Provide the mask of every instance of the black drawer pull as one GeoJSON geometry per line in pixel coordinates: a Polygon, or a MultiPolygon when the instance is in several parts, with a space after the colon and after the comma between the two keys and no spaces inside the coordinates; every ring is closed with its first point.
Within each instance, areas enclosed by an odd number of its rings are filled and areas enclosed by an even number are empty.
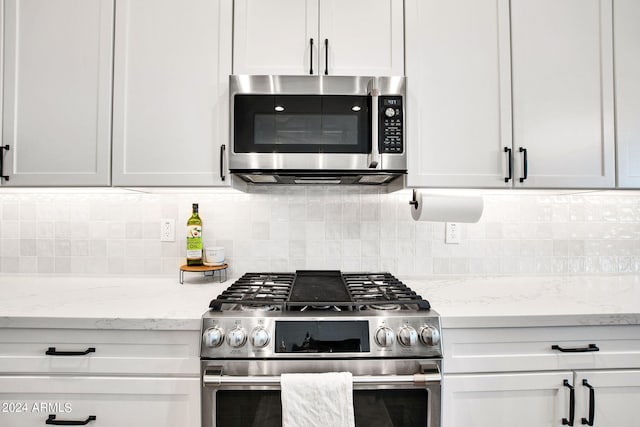
{"type": "Polygon", "coordinates": [[[584,352],[596,352],[600,350],[596,345],[597,344],[588,344],[588,347],[578,348],[565,348],[561,347],[558,345],[552,345],[552,350],[557,350],[561,352],[569,352],[573,353],[584,352]]]}
{"type": "Polygon", "coordinates": [[[56,415],[50,414],[46,422],[47,425],[69,425],[67,426],[76,425],[86,425],[92,421],[96,420],[98,418],[94,415],[90,415],[87,419],[83,421],[71,420],[56,420],[56,415]]]}
{"type": "Polygon", "coordinates": [[[45,353],[46,355],[59,356],[77,356],[86,355],[88,354],[96,351],[96,349],[92,347],[88,348],[84,351],[58,351],[57,352],[56,347],[49,347],[47,351],[45,353]]]}
{"type": "Polygon", "coordinates": [[[565,379],[562,385],[570,389],[570,398],[569,419],[565,418],[562,419],[562,425],[574,426],[575,410],[575,391],[574,387],[570,384],[568,380],[565,379]]]}
{"type": "Polygon", "coordinates": [[[594,388],[589,384],[587,379],[583,379],[582,384],[589,389],[589,420],[583,417],[581,420],[581,425],[585,425],[594,426],[595,399],[595,395],[594,388]]]}

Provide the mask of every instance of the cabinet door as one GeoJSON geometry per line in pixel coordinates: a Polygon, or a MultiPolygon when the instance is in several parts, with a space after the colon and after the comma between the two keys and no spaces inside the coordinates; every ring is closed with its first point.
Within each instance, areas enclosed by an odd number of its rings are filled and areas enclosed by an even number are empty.
{"type": "Polygon", "coordinates": [[[320,7],[320,60],[321,66],[320,73],[332,75],[404,75],[403,0],[320,0],[320,7]]]}
{"type": "Polygon", "coordinates": [[[116,186],[137,185],[147,186],[208,185],[225,185],[229,180],[223,180],[224,172],[221,168],[222,145],[228,145],[228,76],[231,70],[231,43],[232,9],[231,0],[212,1],[204,0],[124,0],[118,3],[116,14],[115,59],[114,69],[113,182],[116,186]]]}
{"type": "Polygon", "coordinates": [[[562,425],[562,418],[569,418],[569,389],[563,385],[564,380],[572,381],[572,374],[569,370],[564,372],[508,374],[464,375],[445,375],[443,386],[443,404],[442,427],[557,427],[562,425]]]}
{"type": "Polygon", "coordinates": [[[319,0],[234,0],[234,25],[233,74],[272,74],[293,75],[318,74],[319,67],[318,58],[318,16],[319,0]]]}
{"type": "Polygon", "coordinates": [[[408,108],[407,118],[408,186],[465,187],[497,187],[512,186],[504,180],[508,175],[508,152],[503,151],[505,147],[511,148],[511,123],[509,51],[509,0],[456,0],[443,2],[435,0],[406,0],[406,53],[408,108]]]}
{"type": "Polygon", "coordinates": [[[576,394],[576,425],[583,425],[582,418],[589,420],[589,408],[592,403],[594,411],[593,426],[605,427],[633,426],[638,425],[638,402],[640,402],[640,370],[624,370],[614,371],[577,371],[575,376],[576,394]],[[593,388],[594,401],[590,402],[590,392],[587,384],[593,388]],[[586,379],[586,384],[582,383],[586,379]]]}
{"type": "Polygon", "coordinates": [[[9,151],[4,151],[4,173],[10,180],[2,180],[3,185],[28,186],[60,186],[109,185],[110,165],[113,0],[4,0],[0,5],[3,9],[2,30],[4,38],[1,48],[4,93],[2,109],[2,145],[9,145],[9,151]]]}
{"type": "Polygon", "coordinates": [[[640,3],[636,0],[614,0],[614,47],[615,63],[616,119],[618,182],[619,187],[636,188],[640,187],[640,119],[640,78],[640,24],[640,3]]]}
{"type": "Polygon", "coordinates": [[[50,415],[55,415],[55,422],[84,421],[93,415],[96,419],[86,424],[92,427],[174,427],[178,426],[191,427],[200,426],[200,378],[113,377],[32,376],[0,376],[0,425],[15,427],[42,427],[50,415]]]}
{"type": "Polygon", "coordinates": [[[615,183],[612,32],[612,0],[511,0],[513,139],[518,177],[525,177],[525,152],[520,152],[520,148],[526,149],[527,165],[527,179],[522,182],[515,181],[516,186],[537,187],[613,187],[615,183]]]}

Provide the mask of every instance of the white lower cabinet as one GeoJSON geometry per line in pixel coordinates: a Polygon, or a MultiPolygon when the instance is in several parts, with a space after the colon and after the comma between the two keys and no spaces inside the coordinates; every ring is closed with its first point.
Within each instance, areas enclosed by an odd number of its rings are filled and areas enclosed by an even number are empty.
{"type": "Polygon", "coordinates": [[[65,329],[56,327],[52,321],[52,328],[0,328],[0,427],[42,426],[46,424],[61,425],[86,425],[94,427],[200,427],[200,396],[199,331],[170,330],[65,329]]]}
{"type": "Polygon", "coordinates": [[[539,373],[458,375],[446,376],[443,388],[443,406],[442,427],[515,427],[548,427],[561,425],[563,418],[569,418],[569,388],[563,385],[565,380],[572,382],[572,373],[568,371],[539,373]]]}
{"type": "Polygon", "coordinates": [[[602,371],[579,371],[575,373],[576,401],[576,425],[591,425],[601,427],[640,426],[639,406],[640,402],[640,370],[604,370],[602,371]],[[593,396],[589,387],[593,388],[593,396]],[[593,417],[589,416],[592,411],[593,417]],[[590,420],[594,423],[589,424],[590,420]]]}
{"type": "Polygon", "coordinates": [[[612,325],[608,326],[520,327],[443,329],[444,356],[443,405],[442,427],[545,427],[569,425],[590,425],[599,427],[640,426],[637,413],[640,400],[640,325],[612,325]]]}
{"type": "Polygon", "coordinates": [[[120,377],[46,376],[0,376],[0,425],[13,427],[44,426],[48,418],[62,425],[77,425],[68,422],[89,421],[87,425],[93,427],[153,427],[200,426],[199,378],[120,377]]]}

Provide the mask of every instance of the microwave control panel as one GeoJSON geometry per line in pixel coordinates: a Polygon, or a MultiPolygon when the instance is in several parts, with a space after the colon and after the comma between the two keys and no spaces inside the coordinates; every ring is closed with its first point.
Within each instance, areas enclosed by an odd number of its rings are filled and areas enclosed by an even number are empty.
{"type": "Polygon", "coordinates": [[[380,153],[403,153],[403,113],[402,96],[380,96],[378,100],[379,104],[379,147],[380,153]]]}

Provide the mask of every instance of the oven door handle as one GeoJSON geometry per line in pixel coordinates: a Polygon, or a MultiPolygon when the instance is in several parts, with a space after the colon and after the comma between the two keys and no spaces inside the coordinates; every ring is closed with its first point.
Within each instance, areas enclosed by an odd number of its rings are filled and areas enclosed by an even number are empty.
{"type": "MultiPolygon", "coordinates": [[[[437,373],[419,373],[411,375],[381,375],[353,376],[353,386],[373,386],[396,385],[419,386],[441,383],[442,378],[439,372],[437,373]]],[[[222,375],[220,369],[206,369],[203,378],[203,386],[208,387],[235,386],[265,386],[280,387],[280,376],[230,376],[222,375]]]]}

